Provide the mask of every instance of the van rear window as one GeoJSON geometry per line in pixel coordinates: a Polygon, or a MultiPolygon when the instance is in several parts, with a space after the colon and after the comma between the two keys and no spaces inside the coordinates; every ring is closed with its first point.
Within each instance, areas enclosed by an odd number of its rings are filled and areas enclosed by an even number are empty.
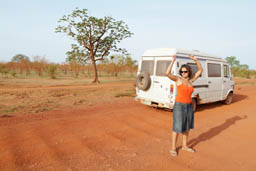
{"type": "Polygon", "coordinates": [[[157,61],[156,76],[165,76],[165,74],[169,65],[170,65],[171,61],[157,61]]]}
{"type": "Polygon", "coordinates": [[[146,61],[142,61],[141,67],[141,71],[139,72],[145,72],[146,74],[146,72],[150,74],[151,75],[153,75],[154,67],[154,61],[152,60],[144,60],[146,61]]]}

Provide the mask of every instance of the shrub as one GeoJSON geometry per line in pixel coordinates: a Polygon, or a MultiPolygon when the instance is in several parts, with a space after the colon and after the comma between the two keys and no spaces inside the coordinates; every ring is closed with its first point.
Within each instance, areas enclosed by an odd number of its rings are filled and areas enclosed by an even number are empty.
{"type": "Polygon", "coordinates": [[[57,65],[53,64],[49,64],[47,68],[47,72],[49,75],[51,79],[56,79],[57,69],[57,65]]]}
{"type": "Polygon", "coordinates": [[[0,73],[3,75],[8,76],[6,75],[10,72],[9,71],[6,65],[2,64],[0,64],[0,73]]]}
{"type": "Polygon", "coordinates": [[[16,77],[16,71],[14,70],[10,72],[11,76],[16,77]]]}

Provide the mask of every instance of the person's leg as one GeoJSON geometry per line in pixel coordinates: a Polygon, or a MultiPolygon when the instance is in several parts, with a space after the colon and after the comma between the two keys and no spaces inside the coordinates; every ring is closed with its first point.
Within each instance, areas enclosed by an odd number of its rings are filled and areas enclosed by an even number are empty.
{"type": "Polygon", "coordinates": [[[183,138],[182,150],[183,150],[191,152],[195,152],[195,150],[194,149],[187,146],[187,144],[189,132],[184,132],[183,134],[182,132],[183,138]]]}
{"type": "Polygon", "coordinates": [[[178,133],[174,131],[172,133],[172,146],[170,152],[172,156],[176,157],[177,155],[176,146],[178,135],[178,133]]]}
{"type": "Polygon", "coordinates": [[[182,146],[185,148],[187,148],[187,144],[188,136],[189,132],[184,132],[182,133],[183,137],[183,142],[182,146]]]}
{"type": "Polygon", "coordinates": [[[172,148],[171,149],[176,151],[176,145],[178,137],[178,133],[174,131],[172,133],[172,148]]]}

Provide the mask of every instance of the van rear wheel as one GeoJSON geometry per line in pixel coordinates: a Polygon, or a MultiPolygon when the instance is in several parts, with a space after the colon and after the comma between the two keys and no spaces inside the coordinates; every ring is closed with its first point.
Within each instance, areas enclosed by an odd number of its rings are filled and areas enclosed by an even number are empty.
{"type": "Polygon", "coordinates": [[[224,104],[228,104],[226,105],[231,104],[233,96],[233,93],[229,93],[227,97],[224,101],[224,104]]]}
{"type": "Polygon", "coordinates": [[[195,98],[192,98],[192,99],[193,112],[195,112],[197,107],[197,103],[195,98]]]}

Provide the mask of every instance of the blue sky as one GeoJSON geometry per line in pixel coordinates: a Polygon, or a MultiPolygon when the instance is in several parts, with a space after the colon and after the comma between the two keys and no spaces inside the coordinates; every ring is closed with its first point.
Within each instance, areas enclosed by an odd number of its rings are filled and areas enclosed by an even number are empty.
{"type": "Polygon", "coordinates": [[[236,56],[241,64],[248,64],[251,69],[256,69],[256,59],[254,50],[256,49],[256,1],[250,0],[217,0],[213,1],[197,0],[160,0],[156,1],[146,0],[137,1],[133,0],[128,1],[108,0],[78,0],[74,1],[66,0],[46,0],[42,1],[36,0],[0,0],[1,4],[0,9],[0,19],[1,23],[0,40],[0,61],[9,61],[15,54],[22,53],[32,58],[37,55],[41,56],[45,56],[48,61],[53,62],[64,62],[66,57],[65,54],[70,48],[72,40],[63,34],[54,32],[59,20],[63,15],[71,13],[76,7],[89,9],[89,14],[97,17],[110,16],[116,19],[125,21],[134,35],[120,43],[120,47],[126,48],[131,55],[133,59],[139,60],[144,51],[149,48],[172,47],[191,49],[196,49],[200,51],[220,56],[224,58],[227,56],[236,56]]]}

